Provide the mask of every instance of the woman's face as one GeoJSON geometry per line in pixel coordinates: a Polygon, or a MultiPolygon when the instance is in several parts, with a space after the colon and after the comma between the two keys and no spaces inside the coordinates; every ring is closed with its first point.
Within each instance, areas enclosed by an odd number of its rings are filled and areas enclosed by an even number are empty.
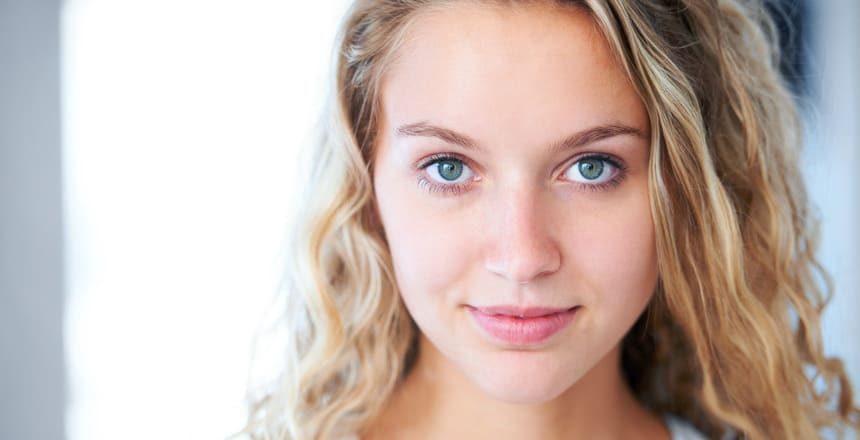
{"type": "Polygon", "coordinates": [[[382,84],[382,111],[374,161],[374,184],[380,219],[390,246],[397,281],[406,306],[422,333],[422,356],[437,356],[490,396],[509,402],[538,403],[557,397],[601,361],[616,352],[619,342],[647,305],[657,280],[654,234],[648,190],[649,125],[645,107],[589,16],[583,12],[546,6],[490,7],[469,3],[420,13],[382,84]]]}

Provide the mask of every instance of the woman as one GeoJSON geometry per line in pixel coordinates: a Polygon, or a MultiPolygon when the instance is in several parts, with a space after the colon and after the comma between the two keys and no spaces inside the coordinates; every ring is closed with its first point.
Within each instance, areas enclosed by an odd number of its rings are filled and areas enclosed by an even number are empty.
{"type": "Polygon", "coordinates": [[[291,332],[283,372],[255,403],[245,432],[260,438],[672,438],[729,437],[805,439],[858,427],[858,410],[841,364],[822,355],[819,319],[825,299],[817,283],[824,275],[815,258],[815,228],[796,163],[800,137],[793,104],[777,74],[767,18],[757,5],[731,1],[522,1],[358,0],[344,23],[326,137],[301,164],[312,167],[298,218],[282,319],[291,332]]]}

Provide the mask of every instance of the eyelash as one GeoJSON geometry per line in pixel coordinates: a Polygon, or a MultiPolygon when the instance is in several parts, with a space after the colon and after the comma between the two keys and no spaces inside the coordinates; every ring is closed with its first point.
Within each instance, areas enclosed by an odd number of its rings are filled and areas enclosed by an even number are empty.
{"type": "MultiPolygon", "coordinates": [[[[588,153],[577,156],[565,170],[573,166],[581,160],[590,159],[596,159],[604,161],[616,168],[616,175],[609,181],[597,184],[587,184],[579,182],[568,182],[577,186],[579,190],[586,191],[604,191],[618,186],[626,175],[627,169],[621,161],[609,155],[597,153],[588,153]]],[[[419,187],[432,194],[437,193],[444,195],[457,195],[467,190],[469,185],[465,183],[452,184],[448,185],[436,183],[427,178],[424,174],[419,174],[417,178],[419,187]]],[[[468,161],[458,155],[451,153],[433,154],[416,167],[418,170],[423,171],[439,162],[447,160],[461,162],[468,167],[468,161]]]]}

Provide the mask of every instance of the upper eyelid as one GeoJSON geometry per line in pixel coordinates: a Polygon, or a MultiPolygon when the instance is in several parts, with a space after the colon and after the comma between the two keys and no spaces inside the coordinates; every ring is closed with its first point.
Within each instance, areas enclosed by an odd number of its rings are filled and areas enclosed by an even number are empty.
{"type": "Polygon", "coordinates": [[[434,163],[444,159],[453,159],[462,161],[466,165],[470,168],[474,170],[474,166],[472,166],[472,161],[465,157],[459,154],[455,153],[436,153],[438,154],[433,154],[421,160],[417,163],[416,168],[423,169],[434,163]]]}

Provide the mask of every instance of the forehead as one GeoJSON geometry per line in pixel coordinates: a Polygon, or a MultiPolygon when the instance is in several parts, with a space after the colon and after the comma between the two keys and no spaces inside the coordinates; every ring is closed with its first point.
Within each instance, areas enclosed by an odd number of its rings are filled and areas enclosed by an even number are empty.
{"type": "Polygon", "coordinates": [[[407,30],[405,39],[382,82],[382,126],[390,130],[396,125],[425,121],[454,128],[489,141],[502,126],[507,137],[529,137],[529,141],[539,142],[544,139],[535,139],[535,132],[544,132],[550,138],[592,125],[623,122],[647,128],[641,101],[611,52],[608,44],[586,11],[569,7],[555,7],[543,2],[514,6],[490,6],[474,2],[460,2],[420,12],[407,30]]]}

